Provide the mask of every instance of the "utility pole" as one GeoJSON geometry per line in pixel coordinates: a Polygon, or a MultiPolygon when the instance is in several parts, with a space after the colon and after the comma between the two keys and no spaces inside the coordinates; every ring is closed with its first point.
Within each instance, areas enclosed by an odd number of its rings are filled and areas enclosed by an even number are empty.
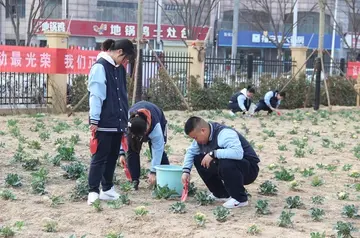
{"type": "Polygon", "coordinates": [[[298,46],[297,45],[297,28],[298,24],[297,26],[298,18],[298,0],[292,0],[294,1],[293,16],[293,27],[292,40],[292,44],[290,44],[294,47],[298,46]]]}
{"type": "Polygon", "coordinates": [[[142,64],[143,54],[142,50],[143,34],[143,8],[144,0],[138,0],[138,5],[137,26],[137,50],[136,67],[134,85],[132,104],[133,104],[141,100],[142,94],[142,64]]]}
{"type": "Polygon", "coordinates": [[[158,49],[161,50],[162,50],[161,41],[161,26],[162,10],[162,0],[158,0],[157,2],[156,0],[157,6],[157,41],[158,49]]]}
{"type": "Polygon", "coordinates": [[[335,0],[335,7],[334,18],[333,27],[332,38],[331,53],[330,74],[332,77],[333,71],[334,58],[335,50],[335,40],[336,28],[337,18],[338,4],[338,0],[335,0]]]}
{"type": "Polygon", "coordinates": [[[237,50],[238,35],[239,9],[239,0],[234,0],[234,7],[233,22],[232,39],[231,58],[231,75],[235,75],[236,67],[235,62],[236,62],[237,50]]]}

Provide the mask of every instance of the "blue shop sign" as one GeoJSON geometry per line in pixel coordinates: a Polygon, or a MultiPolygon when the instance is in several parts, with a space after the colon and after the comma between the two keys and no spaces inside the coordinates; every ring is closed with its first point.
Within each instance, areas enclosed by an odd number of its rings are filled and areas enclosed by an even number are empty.
{"type": "MultiPolygon", "coordinates": [[[[238,33],[238,47],[255,48],[277,48],[269,39],[270,38],[276,40],[274,33],[268,32],[268,37],[262,33],[254,31],[242,31],[238,33]]],[[[306,34],[298,33],[297,40],[297,46],[304,46],[308,47],[312,49],[318,48],[319,35],[314,33],[315,34],[306,34]]],[[[220,30],[218,36],[218,46],[227,46],[231,47],[232,43],[232,31],[220,30]]],[[[332,35],[330,34],[324,34],[324,49],[331,49],[332,35]]],[[[291,45],[292,37],[291,35],[285,38],[285,42],[282,48],[289,48],[291,45]]],[[[336,34],[335,39],[335,49],[340,49],[340,36],[336,34]]],[[[281,35],[277,37],[281,40],[281,35]]]]}

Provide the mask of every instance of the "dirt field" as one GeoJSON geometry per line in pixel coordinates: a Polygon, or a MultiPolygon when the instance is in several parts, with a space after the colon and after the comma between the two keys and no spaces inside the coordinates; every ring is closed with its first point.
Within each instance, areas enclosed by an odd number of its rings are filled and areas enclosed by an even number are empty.
{"type": "MultiPolygon", "coordinates": [[[[169,210],[170,206],[179,200],[154,199],[151,195],[151,191],[142,179],[139,191],[128,191],[130,204],[115,208],[111,207],[105,202],[101,203],[102,211],[87,205],[85,200],[74,200],[74,194],[77,190],[81,196],[81,185],[75,190],[76,180],[64,177],[65,171],[61,166],[72,163],[58,156],[57,148],[63,146],[62,157],[72,160],[81,161],[88,168],[90,160],[88,144],[90,134],[87,130],[87,113],[79,114],[69,118],[64,115],[9,116],[0,118],[0,192],[0,227],[3,226],[1,235],[11,234],[11,230],[15,232],[15,237],[37,238],[44,237],[80,237],[84,235],[89,238],[102,237],[119,237],[134,238],[145,237],[170,238],[193,237],[199,238],[218,237],[250,237],[249,229],[253,224],[253,230],[257,237],[271,238],[292,237],[334,237],[338,231],[334,228],[338,221],[349,222],[356,228],[360,229],[360,219],[350,218],[356,211],[347,206],[347,213],[343,214],[344,206],[354,204],[357,209],[360,204],[360,115],[359,110],[348,108],[335,108],[331,115],[325,109],[315,113],[310,110],[287,111],[283,116],[263,116],[256,118],[245,118],[239,117],[232,119],[224,112],[199,112],[193,113],[214,121],[223,122],[233,126],[245,135],[248,140],[255,144],[255,148],[261,159],[259,178],[246,188],[251,195],[249,207],[230,210],[230,214],[225,222],[217,221],[212,211],[222,203],[215,203],[205,206],[200,206],[194,196],[188,198],[184,214],[175,214],[169,210]],[[260,193],[260,185],[269,179],[277,188],[277,194],[268,196],[260,193]],[[290,210],[294,214],[291,218],[292,225],[283,220],[289,227],[279,226],[281,212],[290,210]],[[197,211],[206,215],[205,227],[199,227],[194,218],[197,211]],[[256,209],[259,200],[267,200],[270,213],[265,215],[255,211],[266,213],[266,209],[256,209]],[[135,213],[135,208],[143,205],[149,213],[139,218],[135,213]],[[289,196],[299,196],[301,201],[285,201],[289,196]],[[71,142],[75,144],[75,159],[71,154],[71,142]],[[318,236],[310,236],[310,232],[319,232],[318,236]],[[19,175],[19,180],[15,175],[7,177],[10,173],[19,175]],[[311,208],[319,208],[311,213],[311,208]],[[312,221],[317,218],[321,221],[312,221]]],[[[166,113],[169,124],[169,137],[167,149],[170,153],[171,164],[182,164],[184,152],[191,141],[182,132],[183,122],[191,115],[185,112],[170,111],[166,113]]],[[[125,176],[121,168],[117,167],[117,190],[127,189],[125,176]]],[[[199,191],[205,191],[205,187],[196,172],[195,167],[192,172],[192,180],[199,191]]],[[[142,166],[149,169],[149,164],[144,147],[142,154],[142,166]]],[[[360,237],[360,233],[353,231],[351,237],[360,237]]],[[[269,185],[264,193],[274,191],[269,185]]],[[[74,168],[81,172],[81,164],[74,168]]],[[[67,173],[75,177],[77,173],[67,173]]],[[[342,233],[347,233],[344,227],[342,233]]]]}

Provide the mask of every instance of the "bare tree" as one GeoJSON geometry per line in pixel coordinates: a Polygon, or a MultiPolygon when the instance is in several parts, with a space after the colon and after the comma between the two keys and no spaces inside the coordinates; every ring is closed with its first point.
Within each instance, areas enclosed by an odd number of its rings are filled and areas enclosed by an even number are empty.
{"type": "MultiPolygon", "coordinates": [[[[41,26],[41,24],[49,18],[57,6],[57,0],[55,5],[51,5],[51,0],[32,0],[30,7],[29,16],[26,22],[27,27],[26,28],[26,34],[27,38],[25,44],[27,46],[29,46],[33,37],[41,26]]],[[[25,24],[25,21],[20,20],[21,16],[18,12],[20,8],[17,0],[0,0],[0,6],[4,7],[6,12],[8,12],[14,31],[15,35],[15,39],[16,45],[20,45],[20,28],[22,24],[25,24]]]]}
{"type": "Polygon", "coordinates": [[[339,18],[335,20],[334,8],[327,3],[326,2],[326,7],[335,23],[335,31],[339,34],[346,46],[350,50],[349,59],[352,60],[356,60],[360,52],[359,37],[360,39],[360,0],[342,0],[343,7],[338,7],[338,11],[342,12],[346,16],[348,17],[348,28],[345,29],[342,23],[338,21],[339,18]],[[349,43],[346,36],[352,37],[349,43]]]}
{"type": "MultiPolygon", "coordinates": [[[[201,34],[204,27],[209,24],[211,13],[217,6],[221,0],[170,0],[171,4],[175,7],[176,15],[181,18],[181,22],[186,28],[186,35],[188,40],[194,40],[198,39],[199,34],[201,34]]],[[[174,21],[171,18],[166,10],[165,11],[164,5],[160,5],[158,0],[155,0],[156,2],[161,8],[164,13],[166,18],[171,23],[169,24],[175,25],[174,21]]]]}
{"type": "MultiPolygon", "coordinates": [[[[245,2],[241,2],[242,10],[239,17],[258,31],[263,32],[265,37],[276,47],[278,52],[277,55],[278,59],[281,59],[283,52],[283,47],[286,41],[292,32],[294,27],[301,24],[304,20],[306,18],[306,14],[302,14],[298,19],[297,23],[293,23],[292,21],[294,9],[297,0],[249,0],[245,2]],[[270,30],[274,35],[267,34],[270,30]]],[[[313,3],[315,4],[307,12],[311,12],[317,7],[317,3],[313,3]]]]}

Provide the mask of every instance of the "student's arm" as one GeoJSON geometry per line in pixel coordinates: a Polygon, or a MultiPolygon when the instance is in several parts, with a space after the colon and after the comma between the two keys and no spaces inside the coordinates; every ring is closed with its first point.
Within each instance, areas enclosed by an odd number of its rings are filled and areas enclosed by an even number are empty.
{"type": "Polygon", "coordinates": [[[246,111],[246,107],[245,107],[244,103],[246,99],[246,97],[242,94],[241,94],[237,97],[237,101],[239,106],[242,111],[246,111]]]}
{"type": "Polygon", "coordinates": [[[152,131],[149,135],[149,139],[151,140],[151,146],[152,154],[151,167],[150,171],[152,172],[156,172],[155,166],[160,165],[161,163],[162,158],[164,150],[165,145],[164,144],[164,138],[163,131],[162,131],[160,123],[157,123],[152,131]]]}
{"type": "Polygon", "coordinates": [[[89,103],[90,111],[89,109],[90,119],[90,124],[92,124],[97,125],[100,119],[101,110],[102,108],[103,102],[106,98],[106,78],[105,71],[104,67],[100,64],[94,64],[91,69],[89,75],[88,91],[90,92],[89,99],[89,103]]]}
{"type": "Polygon", "coordinates": [[[276,109],[277,108],[280,106],[281,102],[281,100],[278,100],[277,105],[276,109]]]}
{"type": "Polygon", "coordinates": [[[224,148],[215,150],[215,157],[219,159],[232,159],[239,160],[243,159],[243,156],[244,152],[238,135],[234,130],[228,129],[222,129],[218,136],[218,146],[224,148]]]}
{"type": "Polygon", "coordinates": [[[193,165],[194,157],[199,154],[200,154],[200,149],[198,146],[197,142],[194,139],[193,141],[189,147],[188,148],[186,152],[183,164],[183,173],[187,173],[190,174],[193,165]]]}

